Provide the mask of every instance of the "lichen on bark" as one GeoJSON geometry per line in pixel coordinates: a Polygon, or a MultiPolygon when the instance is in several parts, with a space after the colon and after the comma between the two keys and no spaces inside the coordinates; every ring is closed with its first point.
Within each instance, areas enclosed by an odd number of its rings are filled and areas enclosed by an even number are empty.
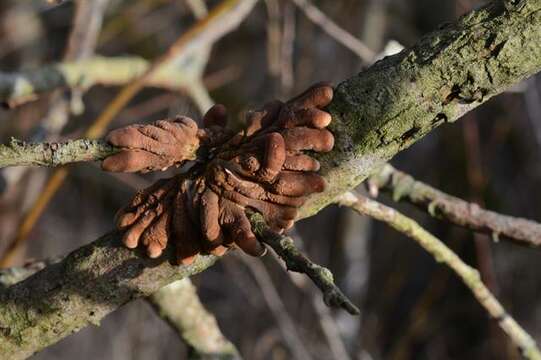
{"type": "Polygon", "coordinates": [[[497,94],[540,70],[541,62],[541,0],[525,0],[516,5],[507,5],[501,1],[495,1],[424,37],[413,47],[393,56],[381,60],[369,69],[338,85],[333,102],[328,109],[334,117],[330,128],[338,135],[334,152],[320,157],[329,186],[325,193],[314,195],[302,210],[302,217],[310,216],[328,204],[338,195],[362,182],[372,171],[440,125],[452,122],[497,94]]]}

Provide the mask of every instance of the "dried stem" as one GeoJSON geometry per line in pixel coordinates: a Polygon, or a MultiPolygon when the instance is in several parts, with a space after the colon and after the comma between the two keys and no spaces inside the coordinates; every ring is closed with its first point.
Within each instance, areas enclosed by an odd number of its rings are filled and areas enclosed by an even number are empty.
{"type": "Polygon", "coordinates": [[[477,270],[464,263],[456,254],[441,241],[421,227],[417,222],[393,209],[368,198],[349,192],[338,198],[337,202],[341,205],[349,207],[361,214],[369,216],[388,225],[411,238],[433,256],[435,260],[446,265],[457,274],[489,314],[499,325],[512,341],[521,351],[525,358],[533,360],[541,360],[541,354],[534,339],[508,314],[501,304],[483,283],[477,270]]]}
{"type": "Polygon", "coordinates": [[[391,193],[394,201],[407,201],[426,211],[433,216],[472,230],[490,234],[496,242],[500,237],[511,240],[518,244],[537,247],[541,245],[541,224],[530,220],[504,215],[484,209],[474,203],[470,203],[456,197],[447,194],[413,178],[409,175],[394,168],[390,165],[386,165],[369,179],[369,186],[373,189],[379,189],[391,193]]]}

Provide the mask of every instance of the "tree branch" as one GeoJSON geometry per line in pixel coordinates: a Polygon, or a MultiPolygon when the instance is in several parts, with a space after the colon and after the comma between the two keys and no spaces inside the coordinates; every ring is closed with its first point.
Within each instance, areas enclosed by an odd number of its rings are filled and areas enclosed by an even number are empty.
{"type": "MultiPolygon", "coordinates": [[[[320,158],[328,186],[326,192],[311,197],[301,211],[301,217],[310,216],[334,201],[336,197],[357,185],[397,153],[409,146],[436,127],[446,122],[453,121],[486,100],[541,69],[541,0],[524,0],[515,5],[496,1],[465,16],[456,23],[425,37],[414,47],[380,61],[366,71],[344,82],[337,87],[335,98],[329,109],[333,116],[332,130],[335,132],[337,143],[334,151],[320,158]]],[[[141,253],[121,248],[118,234],[112,233],[93,243],[75,251],[60,263],[48,267],[26,280],[0,293],[0,357],[15,359],[27,356],[83,327],[89,323],[95,323],[124,303],[138,296],[149,294],[173,281],[201,271],[212,264],[217,258],[206,256],[197,258],[193,266],[174,267],[163,261],[143,258],[141,253]]]]}
{"type": "Polygon", "coordinates": [[[328,108],[334,118],[330,129],[337,135],[335,149],[331,153],[321,156],[322,172],[327,177],[328,189],[323,193],[312,196],[302,210],[302,217],[313,215],[346,191],[355,187],[399,152],[407,148],[440,125],[451,123],[478,106],[541,69],[541,0],[523,0],[514,5],[500,0],[496,0],[462,17],[456,22],[425,36],[413,47],[379,61],[368,69],[338,85],[333,103],[328,108]]]}
{"type": "Polygon", "coordinates": [[[369,216],[385,223],[416,241],[422,247],[433,256],[436,261],[445,264],[459,276],[464,283],[471,291],[480,303],[521,351],[525,358],[541,360],[541,354],[534,339],[506,312],[502,305],[482,282],[479,272],[465,263],[449,248],[442,242],[424,229],[415,221],[391,208],[370,199],[351,193],[347,193],[338,199],[338,204],[352,208],[360,214],[369,216]]]}
{"type": "Polygon", "coordinates": [[[205,359],[212,360],[216,359],[229,360],[240,360],[241,356],[235,346],[222,334],[215,318],[212,314],[205,309],[198,296],[196,287],[192,283],[188,277],[184,279],[174,282],[162,288],[148,298],[149,301],[153,306],[157,313],[175,329],[190,348],[191,358],[204,360],[205,359]]]}
{"type": "MultiPolygon", "coordinates": [[[[181,338],[188,345],[193,356],[198,359],[217,359],[240,360],[241,356],[236,348],[222,333],[214,316],[205,309],[198,296],[196,287],[192,283],[189,278],[183,278],[160,289],[147,298],[154,309],[178,334],[181,338]]],[[[60,262],[63,258],[55,258],[42,261],[31,262],[21,267],[15,267],[0,270],[0,291],[22,281],[48,266],[60,262]]]]}
{"type": "Polygon", "coordinates": [[[353,52],[366,64],[371,64],[374,60],[377,54],[373,51],[361,41],[338,25],[333,21],[322,11],[308,0],[291,0],[305,15],[309,19],[339,43],[353,52]]]}
{"type": "Polygon", "coordinates": [[[467,202],[459,198],[447,194],[413,178],[409,175],[398,170],[389,165],[385,165],[382,170],[370,178],[370,186],[375,186],[383,191],[391,193],[394,201],[404,200],[413,204],[426,211],[433,216],[472,230],[490,234],[497,240],[500,236],[513,241],[518,244],[537,247],[541,245],[541,224],[530,220],[504,215],[484,209],[476,204],[467,202]]]}
{"type": "Polygon", "coordinates": [[[6,145],[0,145],[0,168],[11,166],[42,166],[55,167],[75,162],[92,161],[100,160],[119,151],[115,148],[102,140],[91,140],[85,139],[73,140],[61,143],[26,143],[12,138],[10,143],[6,145]]]}
{"type": "Polygon", "coordinates": [[[255,214],[251,216],[251,221],[254,232],[260,240],[271,247],[285,262],[288,270],[306,274],[323,293],[325,303],[329,306],[342,308],[353,315],[358,315],[361,311],[343,294],[339,288],[335,285],[333,275],[330,270],[314,263],[295,247],[294,242],[290,237],[278,234],[270,230],[263,218],[260,214],[255,214]]]}
{"type": "Polygon", "coordinates": [[[199,256],[191,266],[172,266],[168,259],[173,259],[172,254],[155,260],[147,258],[142,252],[128,250],[122,246],[120,233],[112,232],[92,243],[76,250],[57,263],[48,266],[27,279],[12,286],[0,293],[0,358],[23,359],[66,336],[90,324],[98,324],[103,317],[125,303],[138,297],[151,295],[163,287],[175,281],[199,273],[213,264],[218,259],[213,256],[199,256]]]}

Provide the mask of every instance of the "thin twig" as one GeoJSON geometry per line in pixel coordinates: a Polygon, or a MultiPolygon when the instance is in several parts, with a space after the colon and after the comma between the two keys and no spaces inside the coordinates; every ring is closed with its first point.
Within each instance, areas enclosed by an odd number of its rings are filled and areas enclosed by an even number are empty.
{"type": "Polygon", "coordinates": [[[305,255],[296,248],[293,241],[290,237],[276,233],[270,230],[261,215],[255,214],[251,216],[251,221],[254,232],[259,238],[263,242],[271,247],[285,262],[288,270],[306,274],[318,287],[323,293],[325,303],[329,306],[333,307],[342,308],[352,315],[358,315],[360,311],[342,292],[335,284],[333,275],[330,270],[314,263],[305,255]]]}
{"type": "Polygon", "coordinates": [[[391,193],[394,201],[405,200],[419,207],[435,217],[447,220],[454,224],[468,228],[472,230],[490,234],[496,242],[501,237],[514,241],[519,245],[541,246],[541,224],[530,220],[504,215],[484,209],[474,203],[470,203],[447,194],[415,179],[407,174],[397,170],[390,165],[385,165],[382,169],[370,178],[369,185],[373,190],[380,189],[391,193]]]}
{"type": "MultiPolygon", "coordinates": [[[[318,290],[314,284],[309,282],[307,278],[297,273],[287,271],[288,277],[292,283],[310,299],[314,310],[318,316],[318,319],[322,332],[326,339],[332,354],[332,359],[350,360],[351,358],[347,351],[346,347],[342,338],[335,319],[331,311],[317,294],[318,290]]],[[[297,244],[302,244],[303,242],[301,237],[294,232],[291,236],[297,244]]],[[[287,270],[287,268],[276,254],[273,258],[280,266],[287,270]]],[[[358,319],[354,319],[354,321],[358,321],[358,319]]]]}
{"type": "Polygon", "coordinates": [[[49,143],[26,143],[12,138],[9,144],[4,145],[0,144],[0,168],[11,166],[40,166],[55,167],[77,162],[96,161],[118,152],[114,147],[102,140],[93,140],[83,139],[75,140],[59,143],[55,142],[49,143]]]}
{"type": "Polygon", "coordinates": [[[477,270],[464,263],[456,254],[441,241],[421,227],[417,222],[393,209],[368,198],[349,192],[336,199],[340,205],[347,206],[361,214],[366,215],[383,222],[411,238],[432,255],[436,261],[445,264],[456,273],[490,315],[521,351],[525,358],[535,360],[541,359],[541,354],[534,339],[508,314],[501,304],[483,283],[477,270]]]}
{"type": "Polygon", "coordinates": [[[295,5],[299,7],[306,17],[319,26],[330,36],[338,42],[353,52],[366,64],[371,64],[374,60],[377,54],[374,52],[358,39],[347,31],[340,27],[323,12],[308,0],[291,0],[295,5]]]}

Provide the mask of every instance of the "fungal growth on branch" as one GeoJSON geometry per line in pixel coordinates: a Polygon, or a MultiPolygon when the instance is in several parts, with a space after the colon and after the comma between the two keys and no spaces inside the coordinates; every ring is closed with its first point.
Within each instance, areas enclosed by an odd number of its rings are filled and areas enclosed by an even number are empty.
{"type": "Polygon", "coordinates": [[[317,174],[319,162],[310,156],[310,152],[327,152],[333,149],[334,137],[326,128],[331,121],[331,116],[323,110],[332,100],[333,88],[326,84],[316,84],[302,94],[286,103],[275,101],[265,105],[262,109],[247,114],[247,128],[237,134],[226,129],[227,117],[225,108],[220,105],[214,107],[204,116],[202,129],[198,128],[193,120],[182,116],[172,120],[161,120],[149,125],[134,125],[112,131],[106,138],[111,144],[124,150],[105,159],[102,165],[106,171],[142,172],[162,170],[174,165],[178,166],[197,157],[198,161],[187,173],[164,179],[137,193],[128,205],[118,212],[117,227],[124,231],[123,242],[128,248],[145,247],[150,257],[159,257],[170,242],[175,245],[177,262],[189,265],[198,253],[222,255],[232,246],[237,246],[250,255],[257,256],[264,254],[265,248],[254,236],[246,210],[260,212],[272,230],[279,233],[292,227],[299,207],[303,205],[307,196],[324,190],[325,180],[317,174]]]}

